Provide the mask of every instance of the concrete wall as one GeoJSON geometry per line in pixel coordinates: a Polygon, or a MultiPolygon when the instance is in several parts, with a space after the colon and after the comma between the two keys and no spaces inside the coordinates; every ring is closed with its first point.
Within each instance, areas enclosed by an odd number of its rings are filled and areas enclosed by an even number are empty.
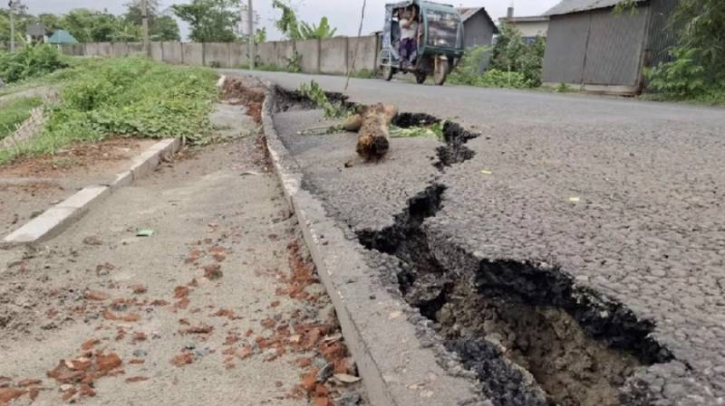
{"type": "Polygon", "coordinates": [[[275,43],[275,53],[276,65],[284,69],[288,64],[288,60],[291,60],[293,58],[295,50],[295,41],[280,41],[275,43]]]}
{"type": "MultiPolygon", "coordinates": [[[[300,64],[303,73],[347,74],[348,67],[356,71],[377,69],[378,47],[378,39],[375,35],[358,38],[341,37],[325,40],[288,41],[269,42],[257,45],[257,63],[264,65],[276,66],[282,69],[286,68],[289,59],[293,58],[295,51],[301,56],[300,64]],[[357,49],[357,57],[353,58],[357,49]],[[356,66],[352,66],[354,58],[356,66]]],[[[209,66],[216,62],[220,67],[229,68],[249,65],[248,43],[207,43],[151,42],[150,47],[150,57],[154,60],[168,63],[198,66],[209,66]]],[[[142,43],[121,43],[89,43],[64,47],[64,54],[80,56],[123,57],[144,53],[142,43]]]]}
{"type": "Polygon", "coordinates": [[[234,43],[230,45],[230,61],[231,67],[245,66],[249,64],[249,53],[248,44],[234,43]]]}
{"type": "Polygon", "coordinates": [[[204,66],[204,48],[205,44],[199,43],[184,43],[182,47],[183,64],[187,65],[198,66],[204,66]]]}
{"type": "Polygon", "coordinates": [[[298,53],[302,56],[300,64],[304,73],[320,73],[320,64],[319,66],[320,58],[320,40],[307,40],[305,41],[296,41],[296,48],[298,53]]]}
{"type": "Polygon", "coordinates": [[[167,63],[174,64],[184,64],[182,44],[179,42],[162,42],[163,52],[163,61],[167,63]]]}
{"type": "Polygon", "coordinates": [[[348,61],[348,37],[339,37],[322,41],[321,40],[320,59],[320,69],[321,73],[342,75],[347,73],[348,61]]]}
{"type": "Polygon", "coordinates": [[[368,37],[354,38],[349,38],[349,54],[348,58],[349,68],[353,71],[360,71],[364,70],[373,71],[377,68],[378,48],[377,36],[366,36],[368,37]]]}
{"type": "Polygon", "coordinates": [[[129,56],[134,56],[143,55],[144,53],[143,43],[129,43],[127,44],[128,48],[128,52],[129,56]]]}
{"type": "Polygon", "coordinates": [[[107,55],[109,56],[114,57],[127,57],[129,54],[129,48],[127,43],[123,42],[118,42],[120,43],[112,43],[111,46],[111,55],[107,55]]]}
{"type": "Polygon", "coordinates": [[[152,42],[150,45],[150,55],[152,59],[152,60],[161,62],[164,61],[163,54],[163,43],[159,42],[152,42]]]}
{"type": "Polygon", "coordinates": [[[207,67],[217,63],[219,67],[227,68],[231,67],[230,58],[231,54],[230,47],[233,44],[227,43],[206,43],[204,46],[204,60],[207,67]]]}
{"type": "Polygon", "coordinates": [[[275,46],[277,44],[274,42],[268,42],[257,45],[257,58],[259,63],[263,65],[277,65],[275,46]]]}

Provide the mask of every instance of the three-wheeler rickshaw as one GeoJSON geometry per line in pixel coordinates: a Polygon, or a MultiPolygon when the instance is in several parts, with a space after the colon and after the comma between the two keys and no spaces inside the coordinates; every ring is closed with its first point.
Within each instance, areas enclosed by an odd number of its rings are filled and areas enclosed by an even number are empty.
{"type": "Polygon", "coordinates": [[[435,85],[443,85],[448,75],[464,55],[464,31],[462,19],[457,9],[453,6],[420,0],[409,0],[386,4],[385,24],[382,36],[379,65],[384,79],[390,81],[397,72],[414,74],[418,84],[423,84],[429,75],[433,75],[435,85]],[[417,23],[417,32],[416,36],[417,56],[412,62],[401,57],[401,21],[405,15],[414,15],[417,23]],[[411,10],[412,14],[404,14],[411,10]]]}

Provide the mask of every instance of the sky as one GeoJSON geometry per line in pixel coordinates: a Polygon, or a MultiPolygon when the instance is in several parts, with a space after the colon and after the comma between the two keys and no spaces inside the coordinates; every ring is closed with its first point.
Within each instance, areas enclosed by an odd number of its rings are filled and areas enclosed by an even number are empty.
{"type": "MultiPolygon", "coordinates": [[[[300,20],[311,23],[318,23],[322,16],[327,16],[332,26],[337,28],[337,35],[344,35],[355,36],[359,28],[360,19],[363,0],[293,0],[300,20]]],[[[559,2],[559,0],[438,0],[438,1],[465,7],[484,7],[495,21],[506,15],[506,9],[513,3],[516,16],[527,16],[541,14],[559,2]]],[[[124,5],[130,0],[21,0],[23,4],[27,5],[32,15],[46,12],[53,13],[63,13],[75,8],[85,8],[101,10],[105,9],[114,14],[124,13],[124,5]]],[[[394,2],[390,0],[368,0],[363,30],[364,35],[377,31],[382,29],[385,3],[394,2]]],[[[282,35],[274,28],[274,20],[280,13],[271,7],[272,0],[254,0],[254,6],[260,15],[259,26],[267,27],[268,39],[272,40],[281,39],[282,35]]],[[[174,4],[187,3],[191,0],[161,0],[163,9],[174,4]]],[[[181,25],[182,35],[184,39],[188,33],[188,27],[181,25]]]]}

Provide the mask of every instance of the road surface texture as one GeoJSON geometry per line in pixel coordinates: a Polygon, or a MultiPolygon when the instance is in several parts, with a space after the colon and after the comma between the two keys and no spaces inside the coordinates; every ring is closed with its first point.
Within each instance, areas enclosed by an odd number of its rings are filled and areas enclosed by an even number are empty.
{"type": "MultiPolygon", "coordinates": [[[[235,119],[220,127],[231,137],[230,126],[248,136],[224,144],[211,146],[173,163],[164,164],[154,175],[116,193],[58,238],[41,247],[0,251],[0,405],[55,405],[73,402],[88,405],[331,405],[332,399],[341,398],[345,405],[364,404],[356,391],[360,386],[336,323],[333,308],[315,274],[299,233],[296,217],[289,211],[281,189],[266,160],[264,143],[247,131],[259,127],[248,118],[240,118],[239,107],[235,119]],[[138,230],[153,230],[150,237],[137,237],[138,230]]],[[[232,114],[228,106],[215,112],[215,120],[229,119],[232,114]]]]}
{"type": "MultiPolygon", "coordinates": [[[[494,405],[686,405],[725,405],[725,208],[725,170],[725,112],[721,109],[610,98],[502,90],[422,86],[374,80],[352,80],[348,95],[353,103],[395,103],[401,112],[426,113],[455,122],[480,135],[464,145],[474,153],[446,165],[433,166],[444,153],[435,140],[394,139],[388,158],[377,164],[353,163],[355,135],[299,136],[298,131],[323,124],[321,112],[294,109],[276,114],[276,129],[305,172],[304,187],[316,193],[351,236],[370,250],[382,273],[393,273],[404,298],[430,319],[450,350],[480,377],[483,391],[494,405]]],[[[345,78],[274,73],[258,74],[290,90],[313,79],[329,92],[342,92],[345,78]]]]}

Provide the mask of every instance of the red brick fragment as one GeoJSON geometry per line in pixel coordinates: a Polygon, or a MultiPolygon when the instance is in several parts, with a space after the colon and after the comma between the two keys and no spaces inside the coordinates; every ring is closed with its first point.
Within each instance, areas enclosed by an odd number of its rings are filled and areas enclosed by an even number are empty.
{"type": "Polygon", "coordinates": [[[97,339],[93,338],[95,339],[90,339],[83,343],[81,347],[82,350],[87,351],[91,349],[102,341],[98,340],[100,339],[97,339]]]}
{"type": "Polygon", "coordinates": [[[172,360],[172,364],[178,367],[182,367],[186,365],[194,363],[193,362],[193,357],[191,353],[184,353],[174,357],[172,360]]]}
{"type": "Polygon", "coordinates": [[[98,291],[89,290],[85,292],[85,297],[87,300],[96,301],[104,301],[108,299],[109,295],[105,293],[98,291]]]}
{"type": "Polygon", "coordinates": [[[147,288],[144,285],[138,284],[134,285],[132,285],[129,287],[135,295],[136,294],[143,294],[147,292],[147,288]]]}
{"type": "Polygon", "coordinates": [[[140,376],[133,376],[135,377],[130,377],[125,380],[126,383],[133,383],[146,381],[150,379],[151,378],[140,376]]]}
{"type": "Polygon", "coordinates": [[[223,277],[223,273],[221,270],[221,265],[217,264],[212,264],[203,267],[205,277],[210,280],[217,280],[223,277]]]}

